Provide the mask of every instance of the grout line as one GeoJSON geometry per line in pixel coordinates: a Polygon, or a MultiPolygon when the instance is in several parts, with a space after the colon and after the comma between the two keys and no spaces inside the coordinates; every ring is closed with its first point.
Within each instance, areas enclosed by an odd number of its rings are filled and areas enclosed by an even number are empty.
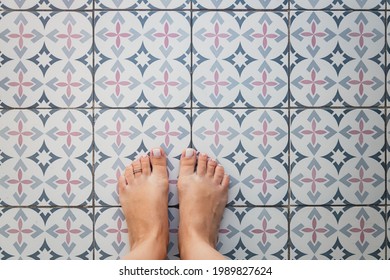
{"type": "Polygon", "coordinates": [[[93,9],[92,14],[92,194],[93,216],[92,234],[93,242],[93,247],[92,251],[93,255],[93,260],[97,259],[96,258],[96,237],[95,235],[96,217],[95,198],[96,200],[95,183],[95,104],[95,99],[96,101],[95,94],[95,1],[92,1],[92,5],[93,9]]]}
{"type": "Polygon", "coordinates": [[[388,90],[389,90],[387,82],[387,73],[389,70],[387,66],[389,57],[388,56],[388,44],[390,43],[388,40],[387,32],[389,32],[388,27],[388,22],[387,15],[388,17],[387,6],[388,4],[386,0],[385,5],[386,9],[384,22],[385,26],[385,56],[385,100],[384,99],[385,107],[385,125],[384,129],[385,145],[384,157],[385,159],[385,190],[385,226],[385,259],[389,259],[388,240],[389,237],[387,228],[388,228],[388,189],[388,170],[389,166],[388,161],[388,141],[389,141],[387,133],[388,127],[388,112],[389,114],[388,107],[388,90]]]}
{"type": "MultiPolygon", "coordinates": [[[[290,134],[291,118],[291,85],[290,81],[291,77],[291,44],[290,40],[291,36],[290,32],[291,22],[291,13],[289,10],[288,15],[288,132],[287,130],[288,138],[288,171],[287,178],[288,182],[287,183],[288,196],[287,231],[287,255],[288,253],[287,259],[291,261],[291,203],[291,148],[291,138],[290,134]]],[[[290,4],[290,0],[288,3],[290,8],[291,2],[290,4]]]]}

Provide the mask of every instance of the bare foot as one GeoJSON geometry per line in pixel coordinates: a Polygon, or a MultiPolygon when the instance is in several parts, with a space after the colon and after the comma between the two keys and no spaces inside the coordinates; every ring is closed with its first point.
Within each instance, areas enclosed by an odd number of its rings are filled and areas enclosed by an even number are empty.
{"type": "Polygon", "coordinates": [[[124,258],[131,259],[164,259],[166,256],[169,236],[168,217],[168,178],[165,152],[160,148],[156,148],[151,150],[150,157],[146,155],[135,161],[130,165],[126,167],[125,174],[121,176],[118,184],[120,201],[126,220],[128,227],[131,252],[124,258]]]}
{"type": "Polygon", "coordinates": [[[224,168],[214,160],[208,158],[207,154],[201,154],[197,161],[196,152],[192,149],[187,149],[182,153],[178,184],[180,220],[179,231],[179,247],[181,258],[186,259],[223,259],[223,256],[218,253],[215,249],[220,224],[227,201],[229,178],[224,172],[224,168]],[[196,160],[198,165],[195,172],[196,160]]]}

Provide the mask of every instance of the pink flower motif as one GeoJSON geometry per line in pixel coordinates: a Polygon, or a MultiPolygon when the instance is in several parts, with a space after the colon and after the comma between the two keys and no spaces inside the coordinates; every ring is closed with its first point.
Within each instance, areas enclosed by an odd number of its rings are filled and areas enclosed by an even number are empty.
{"type": "Polygon", "coordinates": [[[262,193],[265,194],[267,193],[267,185],[273,185],[277,183],[278,181],[274,179],[268,179],[268,174],[266,169],[264,168],[262,172],[262,178],[260,179],[253,179],[252,182],[256,184],[262,184],[262,193]]]}
{"type": "Polygon", "coordinates": [[[262,222],[262,229],[255,229],[250,232],[257,234],[262,234],[262,243],[265,244],[267,243],[267,234],[274,234],[278,232],[278,230],[274,229],[267,229],[267,220],[264,218],[262,222]]]}
{"type": "Polygon", "coordinates": [[[155,134],[157,136],[165,136],[165,145],[168,146],[170,142],[170,136],[176,137],[180,135],[180,133],[176,131],[170,131],[170,124],[167,120],[165,123],[165,131],[156,131],[155,134]]]}
{"type": "Polygon", "coordinates": [[[359,79],[357,80],[350,80],[348,83],[352,85],[359,85],[359,95],[362,96],[363,96],[364,92],[364,86],[368,86],[373,84],[375,83],[371,80],[364,80],[364,74],[363,70],[360,70],[359,73],[359,79]]]}
{"type": "Polygon", "coordinates": [[[106,183],[111,184],[117,184],[121,175],[122,174],[120,169],[118,168],[116,171],[115,177],[113,178],[108,179],[107,178],[106,183]]]}
{"type": "Polygon", "coordinates": [[[61,39],[66,39],[66,45],[69,50],[72,46],[72,40],[75,39],[79,39],[83,36],[80,34],[72,34],[72,28],[73,28],[71,24],[68,24],[67,29],[67,33],[58,34],[57,37],[61,39]]]}
{"type": "Polygon", "coordinates": [[[66,87],[66,93],[67,97],[70,97],[72,93],[72,87],[78,88],[79,87],[82,85],[80,82],[72,82],[72,73],[69,71],[67,74],[67,81],[65,82],[59,82],[58,81],[57,86],[62,87],[66,87]]]}
{"type": "Polygon", "coordinates": [[[118,22],[117,21],[115,32],[107,32],[106,35],[108,37],[116,38],[116,47],[119,48],[121,44],[121,38],[127,38],[131,36],[131,33],[121,32],[121,24],[118,22]]]}
{"type": "Polygon", "coordinates": [[[312,47],[315,47],[317,44],[317,37],[325,37],[326,35],[326,33],[322,32],[317,32],[317,26],[314,20],[311,26],[311,32],[302,32],[301,35],[305,37],[311,37],[311,43],[312,47]]]}
{"type": "Polygon", "coordinates": [[[120,87],[123,86],[129,86],[130,84],[130,82],[126,81],[121,81],[121,73],[117,69],[115,76],[115,80],[112,80],[106,81],[106,84],[111,86],[114,85],[115,87],[115,92],[116,96],[119,96],[120,92],[120,87]]]}
{"type": "Polygon", "coordinates": [[[305,85],[311,85],[311,94],[314,95],[317,93],[317,85],[323,85],[327,82],[324,80],[316,80],[316,74],[317,74],[315,70],[313,69],[311,72],[311,79],[309,80],[302,80],[301,83],[305,85]]]}
{"type": "Polygon", "coordinates": [[[29,234],[33,233],[33,230],[29,229],[23,229],[23,222],[21,218],[19,218],[18,223],[18,228],[16,229],[8,229],[7,232],[11,234],[18,234],[17,239],[18,244],[21,245],[23,241],[23,234],[29,234]]]}
{"type": "Polygon", "coordinates": [[[229,85],[229,82],[225,81],[219,81],[219,75],[218,71],[215,71],[214,76],[214,81],[205,81],[204,84],[210,86],[214,86],[214,95],[217,96],[218,96],[220,91],[219,87],[221,86],[225,86],[229,85]]]}
{"type": "Polygon", "coordinates": [[[132,134],[128,131],[121,131],[121,122],[118,120],[116,124],[116,130],[108,131],[106,133],[107,135],[112,136],[116,136],[116,145],[118,146],[120,145],[122,141],[121,140],[122,137],[128,137],[132,134]]]}
{"type": "Polygon", "coordinates": [[[61,136],[66,136],[66,143],[69,148],[72,144],[72,137],[77,137],[82,135],[81,132],[72,132],[72,124],[69,120],[67,123],[67,130],[65,131],[58,131],[56,134],[56,135],[61,136]]]}
{"type": "Polygon", "coordinates": [[[14,39],[19,39],[18,45],[20,49],[22,49],[24,45],[24,38],[29,39],[34,37],[35,36],[31,33],[24,33],[24,25],[21,23],[19,26],[19,33],[14,33],[7,35],[11,38],[14,39]]]}
{"type": "Polygon", "coordinates": [[[262,95],[265,96],[266,96],[267,92],[267,87],[274,87],[278,84],[276,82],[268,81],[268,75],[266,71],[263,71],[262,76],[262,81],[258,81],[252,82],[252,85],[257,86],[261,86],[262,88],[262,95]]]}
{"type": "Polygon", "coordinates": [[[220,38],[223,39],[230,37],[230,35],[226,33],[220,33],[220,27],[218,23],[215,23],[214,28],[214,33],[209,32],[204,35],[209,38],[214,38],[214,44],[216,48],[218,48],[220,44],[220,38]]]}
{"type": "Polygon", "coordinates": [[[77,185],[81,184],[81,181],[77,179],[76,180],[72,180],[71,177],[72,176],[71,171],[70,169],[67,169],[66,175],[66,179],[60,179],[56,181],[57,184],[66,185],[66,192],[68,196],[71,194],[72,189],[72,185],[77,185]]]}
{"type": "Polygon", "coordinates": [[[29,185],[33,183],[33,182],[34,181],[30,180],[23,179],[23,173],[21,169],[19,169],[18,172],[18,178],[16,179],[11,179],[6,182],[10,184],[15,184],[17,185],[18,195],[20,196],[23,192],[23,185],[29,185]]]}
{"type": "Polygon", "coordinates": [[[226,136],[230,134],[228,131],[220,131],[220,124],[218,120],[216,120],[214,124],[214,130],[207,130],[203,133],[210,136],[213,135],[214,135],[214,141],[216,146],[220,145],[219,144],[220,136],[226,136]]]}
{"type": "Polygon", "coordinates": [[[112,233],[116,233],[117,235],[117,244],[120,244],[122,240],[122,233],[128,234],[128,229],[126,228],[122,228],[123,224],[122,225],[122,220],[119,218],[118,217],[117,224],[117,228],[113,228],[107,229],[107,232],[112,233]]]}
{"type": "Polygon", "coordinates": [[[56,233],[61,234],[66,234],[66,243],[69,245],[71,241],[71,234],[79,235],[77,234],[81,233],[81,230],[77,229],[72,229],[71,226],[71,220],[68,218],[66,222],[66,229],[58,229],[57,228],[56,233]]]}
{"type": "Polygon", "coordinates": [[[277,135],[279,134],[275,131],[269,131],[268,128],[268,123],[267,121],[263,121],[263,125],[262,123],[263,128],[261,132],[261,130],[255,131],[252,132],[253,135],[258,136],[263,136],[263,146],[266,147],[268,143],[268,137],[270,136],[272,137],[277,135]]]}
{"type": "Polygon", "coordinates": [[[23,122],[20,120],[19,119],[18,126],[18,131],[10,131],[9,130],[8,135],[13,136],[18,136],[18,145],[21,146],[23,145],[23,137],[26,136],[32,136],[33,134],[32,132],[28,131],[23,131],[23,122]]]}
{"type": "Polygon", "coordinates": [[[18,82],[9,82],[8,85],[12,87],[18,87],[18,93],[19,97],[23,95],[23,88],[26,87],[30,87],[34,85],[32,82],[24,81],[23,82],[24,78],[23,73],[21,70],[18,75],[18,82]]]}
{"type": "Polygon", "coordinates": [[[350,129],[349,134],[354,135],[359,135],[359,139],[358,140],[360,145],[362,145],[364,141],[364,135],[370,135],[374,133],[374,131],[369,129],[367,130],[364,129],[364,121],[362,120],[360,120],[359,125],[359,130],[351,130],[350,129]]]}
{"type": "Polygon", "coordinates": [[[164,32],[156,33],[154,35],[155,37],[164,38],[164,46],[166,49],[169,45],[169,39],[171,38],[175,38],[179,37],[179,34],[177,33],[169,33],[169,24],[166,22],[164,25],[164,32]]]}
{"type": "Polygon", "coordinates": [[[350,231],[354,233],[360,233],[360,243],[363,243],[365,239],[365,234],[367,233],[369,234],[375,232],[375,229],[371,228],[365,228],[365,221],[362,217],[360,220],[360,228],[351,228],[350,231]]]}
{"type": "Polygon", "coordinates": [[[314,217],[312,221],[312,227],[310,228],[303,228],[302,231],[306,233],[312,233],[312,242],[315,243],[316,243],[317,239],[317,233],[326,233],[328,230],[325,228],[317,228],[317,221],[315,217],[314,217]]]}
{"type": "Polygon", "coordinates": [[[317,188],[316,184],[319,183],[324,183],[328,180],[324,178],[317,178],[316,169],[317,168],[312,168],[312,173],[311,178],[305,178],[301,179],[302,182],[307,183],[311,183],[311,192],[314,193],[316,192],[316,188],[317,188]]]}
{"type": "Polygon", "coordinates": [[[362,168],[360,168],[359,173],[359,178],[350,178],[348,181],[352,183],[359,183],[359,192],[362,193],[363,193],[364,189],[364,183],[371,183],[375,180],[371,178],[364,178],[364,169],[362,168]]]}
{"type": "Polygon", "coordinates": [[[325,130],[321,130],[316,128],[317,124],[315,120],[313,119],[312,123],[311,127],[312,126],[311,130],[304,130],[300,132],[305,135],[310,135],[312,136],[311,139],[312,144],[314,145],[317,141],[316,135],[322,135],[326,134],[326,132],[325,130]]]}
{"type": "Polygon", "coordinates": [[[355,37],[359,38],[359,46],[362,48],[364,46],[364,42],[365,38],[369,38],[374,36],[375,35],[371,32],[364,32],[364,25],[362,21],[359,25],[359,32],[352,32],[348,35],[350,35],[350,37],[355,37]]]}
{"type": "Polygon", "coordinates": [[[278,35],[276,34],[268,34],[268,25],[265,23],[264,22],[262,33],[256,33],[252,35],[255,38],[259,38],[263,39],[262,45],[263,43],[263,47],[265,50],[268,46],[268,39],[274,39],[278,37],[278,35]]]}
{"type": "Polygon", "coordinates": [[[153,83],[157,86],[164,86],[164,96],[166,96],[167,97],[169,93],[169,86],[173,86],[174,87],[178,85],[179,85],[179,83],[174,81],[169,81],[169,75],[168,71],[165,71],[164,74],[164,80],[162,81],[156,81],[153,83]]]}

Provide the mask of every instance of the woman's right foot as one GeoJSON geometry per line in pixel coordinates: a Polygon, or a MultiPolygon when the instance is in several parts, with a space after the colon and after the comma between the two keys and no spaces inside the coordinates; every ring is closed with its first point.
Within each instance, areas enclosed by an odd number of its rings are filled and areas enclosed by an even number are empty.
{"type": "Polygon", "coordinates": [[[180,214],[179,237],[179,248],[181,257],[187,258],[185,255],[191,251],[192,244],[205,243],[214,249],[217,241],[219,228],[222,217],[227,201],[229,181],[229,176],[224,173],[224,168],[213,159],[209,159],[206,154],[200,154],[197,160],[196,150],[188,148],[184,151],[181,156],[179,177],[178,182],[179,208],[180,214]]]}

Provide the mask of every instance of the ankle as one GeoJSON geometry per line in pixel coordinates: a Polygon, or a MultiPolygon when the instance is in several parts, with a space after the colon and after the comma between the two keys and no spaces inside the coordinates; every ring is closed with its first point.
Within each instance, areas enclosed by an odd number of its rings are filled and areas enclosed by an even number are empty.
{"type": "Polygon", "coordinates": [[[181,257],[183,254],[185,255],[193,250],[193,248],[199,245],[210,247],[214,249],[216,244],[215,240],[211,240],[209,237],[194,230],[182,229],[181,229],[179,225],[179,250],[181,257]]]}

